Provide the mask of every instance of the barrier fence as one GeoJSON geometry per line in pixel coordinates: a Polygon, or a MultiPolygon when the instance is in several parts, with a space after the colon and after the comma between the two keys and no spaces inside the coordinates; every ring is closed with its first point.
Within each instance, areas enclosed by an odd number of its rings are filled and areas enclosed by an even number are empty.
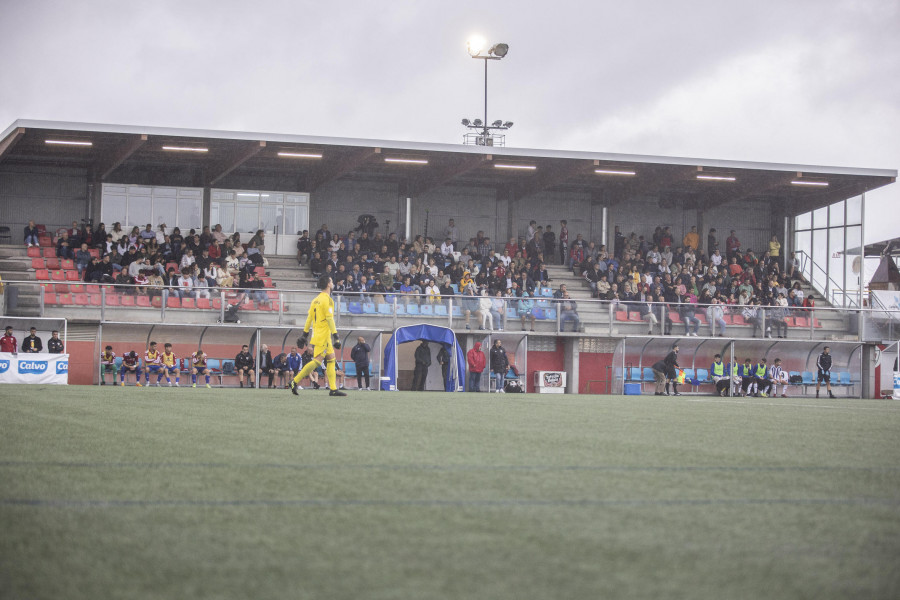
{"type": "MultiPolygon", "coordinates": [[[[559,333],[581,332],[600,336],[697,334],[702,337],[765,337],[815,340],[878,341],[896,339],[900,334],[900,311],[875,308],[838,308],[762,307],[750,315],[742,305],[692,305],[622,301],[558,299],[547,288],[542,294],[524,298],[455,295],[442,297],[394,291],[382,294],[334,292],[336,322],[339,328],[363,325],[393,329],[411,320],[433,323],[457,329],[554,332],[559,333]]],[[[301,323],[318,289],[272,289],[204,288],[187,293],[173,287],[147,291],[146,286],[82,283],[36,283],[32,281],[7,281],[6,304],[7,313],[31,312],[38,317],[77,314],[103,321],[120,320],[138,308],[156,315],[160,322],[185,323],[206,323],[227,322],[227,309],[238,305],[237,318],[246,323],[283,325],[301,323]]]]}

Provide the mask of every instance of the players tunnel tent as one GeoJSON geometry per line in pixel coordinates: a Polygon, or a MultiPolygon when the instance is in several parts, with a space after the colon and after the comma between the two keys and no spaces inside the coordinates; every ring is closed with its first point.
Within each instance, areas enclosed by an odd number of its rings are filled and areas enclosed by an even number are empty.
{"type": "Polygon", "coordinates": [[[399,327],[385,345],[384,354],[384,367],[381,380],[381,390],[396,390],[398,371],[397,351],[399,344],[423,340],[440,344],[447,348],[451,356],[451,367],[448,371],[448,378],[444,383],[446,391],[450,392],[465,388],[466,361],[462,347],[457,342],[456,337],[452,330],[446,327],[422,324],[399,327]]]}

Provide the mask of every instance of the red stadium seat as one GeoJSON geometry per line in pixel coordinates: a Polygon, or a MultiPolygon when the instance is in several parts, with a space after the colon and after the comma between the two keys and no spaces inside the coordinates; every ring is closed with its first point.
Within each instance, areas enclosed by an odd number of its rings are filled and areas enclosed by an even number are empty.
{"type": "Polygon", "coordinates": [[[741,315],[732,315],[732,323],[735,325],[745,325],[747,324],[743,316],[741,315]]]}
{"type": "MultiPolygon", "coordinates": [[[[194,298],[182,298],[181,301],[181,308],[195,308],[196,306],[194,298]]],[[[171,303],[174,298],[169,298],[168,306],[173,307],[171,303]]]]}
{"type": "Polygon", "coordinates": [[[50,274],[48,270],[44,269],[38,269],[36,272],[36,279],[39,280],[46,280],[46,281],[50,280],[50,274]]]}
{"type": "Polygon", "coordinates": [[[799,327],[803,327],[808,328],[810,324],[810,321],[808,317],[797,317],[793,319],[794,323],[794,326],[799,327]]]}
{"type": "Polygon", "coordinates": [[[41,258],[31,258],[31,268],[36,269],[46,269],[45,259],[41,258]]]}
{"type": "Polygon", "coordinates": [[[92,249],[89,249],[89,254],[90,254],[92,258],[100,258],[100,253],[99,249],[94,248],[90,248],[92,249]]]}
{"type": "Polygon", "coordinates": [[[53,270],[60,270],[60,262],[58,258],[54,257],[52,258],[46,258],[45,260],[46,264],[46,268],[53,270]]]}
{"type": "Polygon", "coordinates": [[[123,306],[131,307],[135,306],[135,297],[127,294],[123,294],[125,295],[118,296],[120,305],[123,306]]]}
{"type": "Polygon", "coordinates": [[[60,305],[72,305],[73,303],[71,294],[59,294],[57,297],[57,303],[60,305]]]}
{"type": "Polygon", "coordinates": [[[178,264],[174,262],[168,262],[170,263],[166,263],[165,268],[166,272],[168,272],[170,268],[173,269],[177,272],[180,270],[178,264]]]}
{"type": "Polygon", "coordinates": [[[89,297],[89,304],[92,306],[101,306],[101,298],[100,294],[94,293],[88,295],[89,297]]]}
{"type": "Polygon", "coordinates": [[[35,228],[37,229],[38,233],[39,236],[48,234],[47,233],[46,225],[42,224],[35,224],[35,228]]]}
{"type": "MultiPolygon", "coordinates": [[[[166,303],[167,308],[180,308],[182,304],[180,298],[169,296],[166,303]]],[[[153,299],[156,300],[156,298],[153,299]]]]}
{"type": "Polygon", "coordinates": [[[616,311],[615,313],[615,317],[616,321],[621,321],[626,322],[630,319],[628,319],[628,315],[626,311],[616,311]]]}
{"type": "Polygon", "coordinates": [[[64,270],[66,281],[79,281],[81,280],[77,271],[78,270],[64,270]]]}
{"type": "Polygon", "coordinates": [[[65,281],[65,272],[63,271],[53,271],[51,274],[51,279],[54,281],[65,281]]]}
{"type": "Polygon", "coordinates": [[[65,285],[68,287],[68,291],[72,293],[85,293],[86,289],[84,284],[57,284],[60,285],[65,285]]]}
{"type": "Polygon", "coordinates": [[[254,271],[257,275],[261,277],[266,275],[265,268],[264,266],[256,266],[254,270],[254,271]]]}
{"type": "Polygon", "coordinates": [[[78,293],[73,295],[73,300],[75,305],[85,306],[89,305],[89,299],[87,294],[82,293],[78,293]]]}
{"type": "Polygon", "coordinates": [[[268,298],[273,300],[278,298],[279,296],[279,292],[272,290],[268,290],[267,293],[268,298]]]}
{"type": "Polygon", "coordinates": [[[43,249],[42,247],[43,257],[46,258],[56,257],[55,248],[53,247],[44,247],[43,249]]]}
{"type": "Polygon", "coordinates": [[[200,298],[196,300],[196,307],[202,309],[211,309],[211,303],[210,299],[206,298],[200,298]]]}
{"type": "Polygon", "coordinates": [[[64,259],[60,261],[61,269],[66,270],[75,270],[76,268],[73,259],[64,259]]]}
{"type": "Polygon", "coordinates": [[[105,297],[105,301],[107,306],[120,306],[120,298],[119,294],[107,292],[105,297]]]}
{"type": "Polygon", "coordinates": [[[40,257],[42,256],[41,249],[38,247],[29,247],[27,250],[26,255],[31,258],[35,258],[40,257]]]}
{"type": "Polygon", "coordinates": [[[57,304],[57,295],[54,293],[44,293],[44,305],[53,305],[57,304]]]}
{"type": "Polygon", "coordinates": [[[213,308],[217,310],[220,310],[222,305],[221,300],[221,299],[217,297],[218,298],[213,298],[211,303],[213,308]]]}
{"type": "Polygon", "coordinates": [[[39,245],[42,247],[51,247],[53,244],[51,236],[48,234],[39,234],[39,245]]]}
{"type": "Polygon", "coordinates": [[[267,302],[260,302],[257,306],[258,310],[267,312],[272,310],[271,303],[267,302]]]}
{"type": "Polygon", "coordinates": [[[161,305],[161,300],[159,296],[153,298],[156,302],[155,304],[151,302],[150,298],[144,295],[135,297],[135,302],[136,306],[141,307],[149,307],[153,306],[160,307],[161,305]]]}
{"type": "Polygon", "coordinates": [[[792,327],[795,326],[795,321],[794,317],[785,317],[784,321],[788,327],[792,327]]]}
{"type": "Polygon", "coordinates": [[[674,311],[670,311],[668,314],[669,319],[674,323],[682,323],[682,320],[680,314],[674,311]]]}
{"type": "Polygon", "coordinates": [[[641,314],[638,312],[630,312],[628,320],[632,322],[642,322],[643,320],[641,314]]]}
{"type": "MultiPolygon", "coordinates": [[[[150,305],[156,308],[160,308],[162,305],[162,297],[160,296],[154,296],[154,297],[150,299],[150,305]]],[[[140,301],[141,297],[139,297],[138,300],[138,305],[142,305],[140,301]]]]}

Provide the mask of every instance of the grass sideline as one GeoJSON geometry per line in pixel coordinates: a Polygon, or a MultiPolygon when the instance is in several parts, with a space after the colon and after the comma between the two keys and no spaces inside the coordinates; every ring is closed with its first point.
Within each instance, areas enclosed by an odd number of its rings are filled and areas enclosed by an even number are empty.
{"type": "Polygon", "coordinates": [[[344,399],[305,389],[298,398],[283,390],[21,386],[0,386],[0,598],[429,598],[900,598],[900,405],[886,401],[787,399],[352,392],[344,399]]]}

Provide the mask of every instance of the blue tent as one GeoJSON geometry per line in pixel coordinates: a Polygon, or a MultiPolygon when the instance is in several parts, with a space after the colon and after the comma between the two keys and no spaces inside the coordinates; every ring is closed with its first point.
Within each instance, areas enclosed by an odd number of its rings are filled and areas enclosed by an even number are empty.
{"type": "Polygon", "coordinates": [[[464,391],[465,387],[466,361],[463,350],[457,342],[455,334],[450,328],[434,325],[418,324],[401,327],[396,330],[385,346],[383,375],[381,383],[381,390],[390,390],[395,389],[398,375],[397,348],[399,344],[416,341],[424,340],[441,344],[449,350],[451,355],[451,367],[448,371],[448,378],[445,382],[445,391],[456,391],[459,385],[464,391]]]}

